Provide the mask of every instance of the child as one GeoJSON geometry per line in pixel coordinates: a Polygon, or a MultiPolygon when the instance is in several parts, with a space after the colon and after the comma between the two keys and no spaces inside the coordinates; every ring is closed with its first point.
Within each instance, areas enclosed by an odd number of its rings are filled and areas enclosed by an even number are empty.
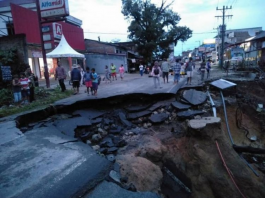
{"type": "Polygon", "coordinates": [[[98,82],[98,76],[96,72],[95,73],[95,68],[92,68],[91,72],[92,70],[92,95],[93,95],[97,96],[98,82]]]}
{"type": "Polygon", "coordinates": [[[124,68],[122,63],[119,69],[119,73],[121,78],[121,80],[123,80],[124,74],[124,68]]]}
{"type": "Polygon", "coordinates": [[[105,67],[105,77],[106,83],[111,82],[111,79],[110,72],[107,65],[105,67]]]}
{"type": "Polygon", "coordinates": [[[20,82],[18,76],[19,75],[14,75],[14,78],[12,82],[13,88],[14,102],[18,104],[21,100],[21,89],[20,82]]]}
{"type": "Polygon", "coordinates": [[[181,77],[184,77],[185,73],[185,66],[182,62],[181,64],[181,68],[180,73],[181,77]]]}
{"type": "Polygon", "coordinates": [[[87,93],[89,96],[89,90],[90,88],[92,94],[92,76],[90,72],[90,68],[88,66],[86,69],[86,73],[85,71],[83,78],[84,78],[84,81],[87,89],[87,93]]]}
{"type": "Polygon", "coordinates": [[[29,98],[29,93],[30,91],[29,86],[30,80],[27,78],[26,78],[24,73],[21,73],[20,83],[21,87],[22,91],[21,89],[22,99],[24,104],[27,104],[29,99],[28,96],[29,98]]]}

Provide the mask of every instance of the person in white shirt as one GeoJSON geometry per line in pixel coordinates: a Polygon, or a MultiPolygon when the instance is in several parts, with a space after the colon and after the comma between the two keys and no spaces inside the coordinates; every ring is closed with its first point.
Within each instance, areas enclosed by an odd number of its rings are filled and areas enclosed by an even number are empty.
{"type": "Polygon", "coordinates": [[[161,66],[161,69],[163,73],[163,77],[162,75],[164,82],[164,84],[166,80],[168,84],[168,79],[169,71],[170,67],[168,62],[167,59],[164,59],[161,66]]]}
{"type": "Polygon", "coordinates": [[[142,63],[141,63],[139,67],[140,75],[143,76],[144,67],[142,63]]]}

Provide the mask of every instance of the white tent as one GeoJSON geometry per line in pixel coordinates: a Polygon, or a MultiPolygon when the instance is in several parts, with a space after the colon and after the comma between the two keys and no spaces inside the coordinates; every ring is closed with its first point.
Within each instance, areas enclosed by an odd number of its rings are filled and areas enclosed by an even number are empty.
{"type": "Polygon", "coordinates": [[[62,37],[58,46],[52,51],[46,54],[46,57],[48,58],[52,58],[69,57],[73,57],[82,58],[86,57],[84,55],[79,53],[72,48],[68,43],[65,38],[63,34],[62,37]]]}

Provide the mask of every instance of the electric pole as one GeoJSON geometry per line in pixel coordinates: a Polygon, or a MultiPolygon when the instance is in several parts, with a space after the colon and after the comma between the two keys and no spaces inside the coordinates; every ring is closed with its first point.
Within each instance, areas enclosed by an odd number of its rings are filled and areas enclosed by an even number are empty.
{"type": "Polygon", "coordinates": [[[221,53],[219,59],[220,57],[220,65],[222,69],[223,67],[223,62],[224,46],[224,39],[226,28],[225,21],[225,17],[231,17],[234,15],[225,15],[225,11],[229,9],[230,9],[232,9],[232,6],[229,7],[231,8],[228,8],[228,6],[225,7],[224,5],[222,9],[219,9],[217,6],[216,10],[221,10],[222,12],[222,16],[214,16],[217,17],[222,17],[222,25],[220,26],[221,30],[220,29],[221,35],[221,53]]]}

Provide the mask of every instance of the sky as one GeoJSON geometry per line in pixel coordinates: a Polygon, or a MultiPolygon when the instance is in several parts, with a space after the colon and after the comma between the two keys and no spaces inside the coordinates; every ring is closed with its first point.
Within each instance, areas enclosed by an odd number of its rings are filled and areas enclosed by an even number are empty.
{"type": "MultiPolygon", "coordinates": [[[[225,11],[225,15],[234,15],[231,17],[225,17],[225,23],[227,26],[227,30],[232,29],[238,29],[256,27],[261,27],[265,31],[265,14],[264,10],[265,6],[265,0],[175,0],[171,7],[172,10],[180,15],[181,19],[178,25],[181,26],[187,26],[194,32],[191,38],[184,42],[179,42],[175,48],[174,53],[175,56],[179,55],[182,51],[191,50],[203,43],[204,40],[214,38],[217,34],[217,27],[222,24],[222,18],[217,16],[222,16],[222,11],[215,8],[223,9],[223,6],[233,7],[225,11]]],[[[127,31],[130,23],[126,20],[121,12],[122,6],[122,0],[68,0],[70,13],[73,16],[83,21],[82,27],[84,31],[84,35],[85,39],[89,39],[98,40],[99,36],[101,41],[107,42],[111,42],[118,40],[121,42],[130,41],[127,37],[128,33],[127,31]]],[[[152,0],[150,1],[158,6],[161,4],[162,0],[152,0]]],[[[170,0],[166,0],[167,4],[171,2],[170,0]]]]}

